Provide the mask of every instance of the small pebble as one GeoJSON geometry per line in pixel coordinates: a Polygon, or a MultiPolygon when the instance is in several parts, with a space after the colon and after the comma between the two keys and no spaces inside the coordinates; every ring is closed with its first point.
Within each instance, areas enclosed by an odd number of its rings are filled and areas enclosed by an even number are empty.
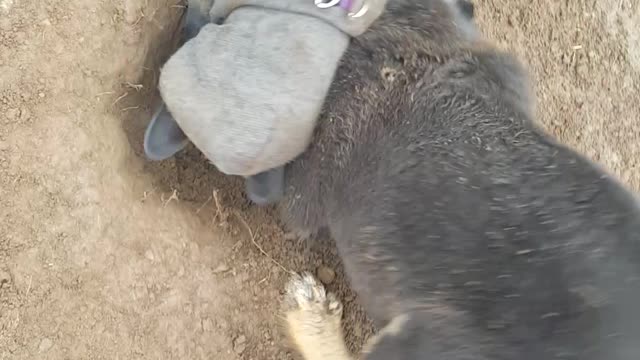
{"type": "Polygon", "coordinates": [[[145,254],[144,254],[147,259],[153,261],[155,258],[152,251],[150,249],[146,251],[145,254]]]}
{"type": "Polygon", "coordinates": [[[207,318],[202,321],[202,325],[203,331],[207,332],[211,332],[213,329],[213,323],[211,319],[207,318]]]}
{"type": "Polygon", "coordinates": [[[17,116],[19,112],[18,109],[9,109],[6,113],[7,118],[11,120],[14,120],[17,116]]]}
{"type": "Polygon", "coordinates": [[[221,264],[217,266],[213,271],[214,274],[218,274],[226,272],[230,270],[230,268],[225,264],[221,264]]]}
{"type": "Polygon", "coordinates": [[[0,288],[9,283],[11,279],[10,275],[9,273],[4,271],[0,271],[0,288]]]}
{"type": "Polygon", "coordinates": [[[245,351],[246,347],[246,338],[244,335],[240,335],[235,339],[233,344],[235,352],[240,355],[241,354],[245,351]]]}
{"type": "Polygon", "coordinates": [[[323,284],[327,285],[332,283],[335,279],[336,274],[334,270],[328,267],[324,266],[320,266],[317,271],[317,275],[319,279],[323,284]]]}
{"type": "Polygon", "coordinates": [[[29,110],[25,109],[27,108],[24,108],[20,109],[20,119],[22,120],[26,120],[30,119],[31,116],[29,110]]]}
{"type": "Polygon", "coordinates": [[[41,341],[38,348],[39,352],[42,353],[47,352],[53,345],[53,343],[50,339],[46,338],[45,338],[41,340],[41,341]]]}

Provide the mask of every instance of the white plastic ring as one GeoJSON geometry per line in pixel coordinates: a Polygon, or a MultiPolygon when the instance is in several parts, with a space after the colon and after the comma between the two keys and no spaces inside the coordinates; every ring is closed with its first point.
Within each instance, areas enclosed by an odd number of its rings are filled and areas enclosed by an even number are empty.
{"type": "Polygon", "coordinates": [[[341,0],[328,0],[330,1],[322,0],[314,0],[315,5],[319,8],[324,9],[333,7],[339,4],[341,0]]]}
{"type": "Polygon", "coordinates": [[[351,12],[347,15],[352,18],[357,18],[361,17],[367,13],[369,9],[367,3],[364,3],[362,7],[356,12],[355,13],[351,12]]]}

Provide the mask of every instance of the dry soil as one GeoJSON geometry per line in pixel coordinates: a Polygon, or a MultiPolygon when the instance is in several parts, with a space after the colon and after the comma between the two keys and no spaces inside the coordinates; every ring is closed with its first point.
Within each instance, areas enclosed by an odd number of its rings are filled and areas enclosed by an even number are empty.
{"type": "MultiPolygon", "coordinates": [[[[336,279],[323,275],[346,303],[346,330],[350,347],[356,351],[372,330],[343,280],[340,265],[330,240],[310,246],[286,239],[271,211],[251,206],[244,197],[240,180],[222,176],[192,148],[167,161],[150,164],[141,155],[142,132],[158,99],[155,87],[159,66],[174,49],[174,36],[183,7],[179,0],[0,0],[0,359],[288,359],[294,356],[287,348],[279,324],[278,310],[281,291],[288,271],[313,270],[336,271],[336,279]]],[[[618,175],[632,188],[640,190],[640,0],[475,0],[482,30],[502,47],[514,51],[530,67],[536,86],[540,121],[562,141],[576,148],[618,175]]]]}

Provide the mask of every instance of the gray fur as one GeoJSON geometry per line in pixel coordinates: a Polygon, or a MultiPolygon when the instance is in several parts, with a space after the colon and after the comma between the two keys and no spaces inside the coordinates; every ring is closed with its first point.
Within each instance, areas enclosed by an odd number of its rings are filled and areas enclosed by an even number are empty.
{"type": "Polygon", "coordinates": [[[514,57],[482,44],[461,28],[460,20],[442,0],[390,0],[386,11],[365,35],[353,40],[337,72],[309,148],[285,169],[286,194],[280,205],[284,219],[290,228],[301,233],[328,227],[334,237],[352,285],[377,325],[382,328],[393,318],[406,313],[410,320],[398,335],[381,338],[366,359],[492,360],[505,359],[635,360],[640,358],[640,243],[640,209],[635,196],[610,175],[579,154],[554,140],[535,124],[534,101],[525,71],[514,57]]]}

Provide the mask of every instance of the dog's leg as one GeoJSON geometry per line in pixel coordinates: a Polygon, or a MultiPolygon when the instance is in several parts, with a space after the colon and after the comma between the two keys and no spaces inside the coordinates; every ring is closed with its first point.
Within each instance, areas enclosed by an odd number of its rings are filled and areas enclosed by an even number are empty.
{"type": "MultiPolygon", "coordinates": [[[[492,357],[487,356],[479,338],[473,334],[473,329],[465,325],[466,321],[461,313],[450,312],[446,307],[412,311],[395,317],[378,333],[365,344],[362,354],[359,358],[367,360],[379,360],[398,359],[409,360],[420,359],[487,360],[492,357]]],[[[301,275],[294,275],[286,286],[285,305],[285,316],[288,335],[305,360],[354,360],[354,356],[350,355],[345,345],[341,325],[342,305],[332,293],[327,293],[324,287],[309,273],[301,275]]]]}
{"type": "Polygon", "coordinates": [[[332,293],[327,293],[323,285],[310,274],[306,273],[302,275],[294,275],[286,286],[285,305],[285,314],[287,330],[292,341],[305,360],[348,360],[352,359],[344,343],[341,325],[342,305],[332,293]]]}
{"type": "Polygon", "coordinates": [[[453,360],[487,360],[492,357],[487,355],[487,349],[474,333],[472,328],[465,326],[464,316],[457,314],[449,314],[443,309],[433,309],[429,310],[412,311],[395,317],[377,334],[368,341],[363,350],[363,360],[385,360],[392,359],[403,360],[426,359],[438,360],[442,359],[453,360]]]}

